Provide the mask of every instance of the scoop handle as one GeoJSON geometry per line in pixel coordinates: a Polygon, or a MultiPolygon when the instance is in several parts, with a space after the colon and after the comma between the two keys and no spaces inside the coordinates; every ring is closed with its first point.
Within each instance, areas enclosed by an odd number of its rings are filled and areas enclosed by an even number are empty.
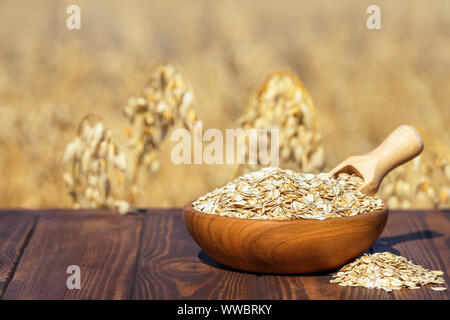
{"type": "Polygon", "coordinates": [[[407,125],[403,125],[396,128],[377,148],[365,155],[375,158],[377,163],[375,174],[378,176],[376,180],[381,181],[385,175],[387,175],[391,170],[404,163],[414,158],[422,152],[424,145],[421,137],[415,128],[407,125]]]}

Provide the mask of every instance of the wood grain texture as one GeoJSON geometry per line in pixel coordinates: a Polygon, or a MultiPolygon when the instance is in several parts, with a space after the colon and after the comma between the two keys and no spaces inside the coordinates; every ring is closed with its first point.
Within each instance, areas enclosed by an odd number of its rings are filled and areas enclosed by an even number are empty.
{"type": "MultiPolygon", "coordinates": [[[[51,210],[25,214],[19,210],[6,215],[9,211],[0,211],[0,261],[5,262],[0,268],[3,279],[10,280],[3,295],[4,299],[249,299],[360,299],[438,299],[449,300],[449,291],[434,291],[428,286],[415,290],[404,289],[388,293],[382,290],[347,287],[329,283],[333,271],[301,275],[271,275],[241,272],[222,265],[205,254],[190,237],[183,222],[181,209],[166,210],[152,209],[135,215],[120,216],[102,211],[91,210],[86,212],[51,210]],[[65,285],[68,275],[64,272],[69,264],[80,264],[82,275],[82,290],[68,290],[65,285]],[[33,220],[38,219],[33,229],[33,220]]],[[[377,242],[369,249],[369,253],[387,251],[404,256],[416,263],[428,268],[443,270],[447,288],[449,283],[450,261],[450,211],[419,210],[415,211],[391,211],[386,227],[377,242]]]]}
{"type": "Polygon", "coordinates": [[[225,217],[201,213],[193,209],[191,204],[187,204],[184,210],[184,220],[191,236],[207,254],[219,262],[230,267],[245,271],[264,273],[283,274],[296,274],[331,270],[349,262],[360,255],[373,245],[383,230],[388,216],[388,211],[386,206],[381,210],[352,217],[346,217],[334,219],[316,220],[312,219],[284,220],[245,219],[225,217]]]}
{"type": "MultiPolygon", "coordinates": [[[[418,264],[428,269],[444,271],[444,278],[446,282],[444,286],[448,287],[450,283],[449,274],[450,269],[449,262],[449,235],[450,225],[448,212],[431,211],[427,212],[421,211],[399,211],[388,224],[390,224],[389,233],[383,234],[372,250],[375,252],[387,251],[404,256],[416,264],[418,264]]],[[[412,299],[416,300],[429,299],[449,299],[449,291],[435,291],[430,288],[434,286],[438,287],[443,285],[428,285],[418,290],[402,290],[393,292],[393,299],[412,299]]]]}
{"type": "Polygon", "coordinates": [[[14,274],[2,299],[125,299],[130,298],[133,287],[139,237],[142,217],[133,215],[126,216],[110,215],[83,215],[43,214],[39,218],[32,236],[22,256],[14,274]],[[69,276],[66,272],[68,265],[78,265],[81,270],[81,290],[69,290],[66,285],[66,281],[69,276]]]}
{"type": "Polygon", "coordinates": [[[134,295],[134,299],[261,299],[257,275],[232,270],[214,261],[201,250],[190,237],[183,222],[181,209],[176,210],[164,210],[160,211],[154,210],[145,215],[145,219],[141,245],[139,264],[134,295]]]}
{"type": "Polygon", "coordinates": [[[4,291],[8,284],[14,272],[21,254],[27,242],[29,236],[33,229],[34,224],[37,218],[36,216],[27,214],[22,212],[2,212],[0,215],[0,299],[3,295],[4,291]]]}
{"type": "MultiPolygon", "coordinates": [[[[449,228],[449,211],[419,211],[391,211],[386,227],[381,236],[367,253],[372,253],[385,251],[404,256],[416,263],[430,269],[444,270],[444,279],[448,288],[450,267],[449,252],[450,247],[449,228]]],[[[435,291],[430,288],[433,286],[425,286],[417,290],[411,290],[405,289],[389,293],[383,290],[372,290],[364,288],[344,287],[329,283],[332,272],[300,276],[263,276],[261,280],[267,289],[268,299],[335,299],[358,300],[419,300],[430,299],[449,300],[449,291],[435,291]]]]}

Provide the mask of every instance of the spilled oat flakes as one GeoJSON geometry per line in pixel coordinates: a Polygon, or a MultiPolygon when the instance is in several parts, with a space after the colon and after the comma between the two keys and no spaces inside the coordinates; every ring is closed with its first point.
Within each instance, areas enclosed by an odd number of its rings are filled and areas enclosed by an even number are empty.
{"type": "MultiPolygon", "coordinates": [[[[436,284],[440,285],[445,283],[444,279],[440,277],[444,273],[439,270],[429,270],[419,265],[414,264],[404,257],[393,254],[389,252],[381,252],[383,253],[365,254],[360,258],[342,267],[330,282],[337,283],[341,286],[357,286],[382,289],[389,292],[404,288],[417,289],[424,285],[431,284],[436,284]]],[[[439,286],[430,288],[437,291],[446,290],[446,287],[439,286]]]]}

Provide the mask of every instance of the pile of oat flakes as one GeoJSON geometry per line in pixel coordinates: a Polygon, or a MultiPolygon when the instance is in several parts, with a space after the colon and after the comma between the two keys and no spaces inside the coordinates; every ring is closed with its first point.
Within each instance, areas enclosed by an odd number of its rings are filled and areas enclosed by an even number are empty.
{"type": "MultiPolygon", "coordinates": [[[[445,284],[444,278],[440,277],[444,273],[439,270],[429,270],[419,265],[414,264],[405,258],[388,252],[381,252],[383,253],[365,254],[360,258],[341,268],[330,282],[337,283],[342,286],[357,286],[382,289],[389,292],[403,288],[416,289],[423,285],[430,284],[445,284]]],[[[445,287],[438,286],[430,288],[437,291],[447,290],[445,287]]]]}
{"type": "Polygon", "coordinates": [[[383,205],[382,201],[372,196],[363,195],[358,189],[363,180],[356,175],[340,174],[337,178],[329,177],[326,173],[314,174],[305,174],[273,167],[269,167],[249,173],[234,180],[222,187],[218,188],[203,196],[193,203],[193,208],[204,213],[240,218],[282,220],[295,219],[316,219],[320,220],[339,217],[352,216],[381,209],[383,205]]]}

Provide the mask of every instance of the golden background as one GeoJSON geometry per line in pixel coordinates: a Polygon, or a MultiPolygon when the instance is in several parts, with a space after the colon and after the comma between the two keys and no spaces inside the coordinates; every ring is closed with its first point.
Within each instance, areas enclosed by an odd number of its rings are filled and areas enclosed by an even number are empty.
{"type": "MultiPolygon", "coordinates": [[[[75,137],[77,124],[89,112],[99,115],[120,141],[125,140],[123,131],[126,121],[122,113],[129,97],[141,94],[152,67],[164,61],[179,65],[195,96],[197,114],[204,128],[235,128],[237,120],[244,112],[252,93],[257,90],[268,73],[278,70],[289,70],[303,80],[314,101],[326,156],[326,168],[330,168],[349,155],[367,152],[374,147],[398,125],[409,124],[417,127],[425,139],[425,145],[444,157],[448,155],[450,112],[450,1],[375,1],[381,8],[381,30],[367,30],[366,25],[366,9],[373,1],[78,1],[0,1],[0,20],[0,206],[33,208],[68,207],[72,205],[61,177],[61,160],[66,145],[75,137]],[[81,7],[81,30],[67,30],[66,25],[66,7],[75,3],[81,7]]],[[[235,171],[232,166],[174,165],[170,160],[170,149],[176,144],[168,139],[164,144],[160,157],[162,165],[158,175],[143,172],[140,180],[143,190],[138,202],[138,206],[179,206],[231,180],[235,171]]]]}

